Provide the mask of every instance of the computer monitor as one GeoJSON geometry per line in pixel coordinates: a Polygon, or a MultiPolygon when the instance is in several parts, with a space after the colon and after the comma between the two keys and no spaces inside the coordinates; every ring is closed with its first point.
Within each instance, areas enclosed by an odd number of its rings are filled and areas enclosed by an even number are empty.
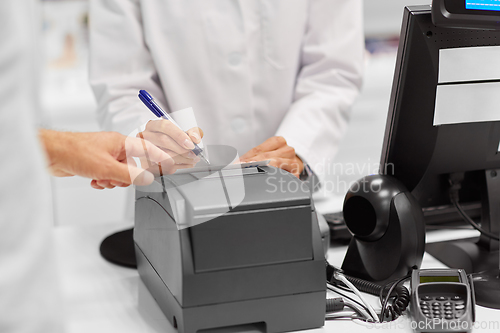
{"type": "MultiPolygon", "coordinates": [[[[381,173],[393,176],[403,183],[421,205],[427,220],[461,219],[450,199],[450,181],[460,184],[459,201],[465,212],[481,222],[481,227],[496,235],[500,235],[500,97],[500,31],[434,26],[430,6],[406,7],[404,14],[381,162],[381,173]]],[[[500,309],[500,295],[498,242],[483,235],[478,239],[426,245],[426,251],[450,267],[464,268],[470,273],[487,272],[474,276],[478,304],[500,309]]]]}

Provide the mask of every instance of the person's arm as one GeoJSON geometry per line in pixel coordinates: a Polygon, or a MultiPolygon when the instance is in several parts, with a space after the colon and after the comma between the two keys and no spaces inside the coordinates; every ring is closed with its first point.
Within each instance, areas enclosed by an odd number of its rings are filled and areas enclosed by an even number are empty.
{"type": "Polygon", "coordinates": [[[160,163],[164,174],[175,172],[173,159],[166,153],[149,142],[138,138],[127,137],[115,132],[102,132],[82,133],[64,132],[43,129],[39,130],[39,137],[46,153],[49,170],[53,176],[64,177],[76,175],[92,179],[91,186],[97,189],[110,188],[117,186],[125,187],[132,184],[139,185],[149,185],[154,179],[153,174],[136,166],[132,157],[146,157],[150,165],[160,163]]]}
{"type": "Polygon", "coordinates": [[[151,55],[145,41],[142,23],[140,0],[92,0],[90,4],[90,83],[93,89],[98,105],[98,121],[102,129],[114,131],[127,135],[154,117],[142,104],[137,96],[140,89],[146,89],[165,109],[167,105],[151,55]]]}
{"type": "Polygon", "coordinates": [[[337,151],[342,137],[346,129],[351,107],[358,93],[362,83],[363,58],[364,50],[362,0],[316,0],[310,2],[309,23],[304,38],[301,57],[301,67],[298,75],[293,103],[277,131],[276,135],[284,137],[290,147],[294,148],[296,153],[303,158],[316,174],[322,178],[326,163],[330,162],[337,151]]]}

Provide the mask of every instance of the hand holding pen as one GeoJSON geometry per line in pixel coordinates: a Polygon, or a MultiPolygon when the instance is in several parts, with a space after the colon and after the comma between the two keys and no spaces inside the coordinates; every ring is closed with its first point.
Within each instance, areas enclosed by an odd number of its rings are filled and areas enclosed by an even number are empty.
{"type": "Polygon", "coordinates": [[[208,163],[201,148],[196,145],[200,143],[203,136],[203,131],[199,128],[192,128],[185,133],[170,116],[161,109],[161,108],[145,90],[140,90],[139,97],[142,102],[147,106],[150,111],[158,117],[164,119],[154,120],[148,122],[144,131],[139,133],[137,136],[149,141],[169,154],[174,159],[177,169],[193,167],[200,159],[204,159],[208,163]]]}

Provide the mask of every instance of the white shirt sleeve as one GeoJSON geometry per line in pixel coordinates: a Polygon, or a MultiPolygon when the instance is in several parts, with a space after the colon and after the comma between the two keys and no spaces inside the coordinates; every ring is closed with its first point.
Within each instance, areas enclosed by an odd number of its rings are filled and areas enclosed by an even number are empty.
{"type": "Polygon", "coordinates": [[[294,101],[277,131],[276,135],[283,136],[289,145],[295,148],[298,155],[302,156],[320,178],[324,177],[326,165],[331,162],[338,149],[342,137],[346,129],[351,107],[354,102],[362,83],[363,58],[364,50],[362,0],[316,0],[310,2],[309,21],[303,44],[301,58],[301,66],[296,85],[294,101]]]}
{"type": "Polygon", "coordinates": [[[145,89],[159,101],[162,106],[167,106],[158,78],[153,60],[145,42],[141,16],[141,10],[139,0],[92,0],[90,4],[90,82],[98,103],[98,121],[102,129],[117,131],[127,135],[139,126],[156,117],[144,107],[137,96],[140,89],[145,89]]]}

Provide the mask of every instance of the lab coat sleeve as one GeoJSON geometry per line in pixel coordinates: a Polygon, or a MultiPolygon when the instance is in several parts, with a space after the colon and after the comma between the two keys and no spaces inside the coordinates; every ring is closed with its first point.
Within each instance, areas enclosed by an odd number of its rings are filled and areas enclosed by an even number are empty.
{"type": "Polygon", "coordinates": [[[117,131],[127,135],[138,127],[155,118],[137,97],[140,89],[146,89],[163,107],[167,105],[152,58],[146,43],[142,25],[140,0],[90,0],[90,70],[89,79],[97,101],[97,120],[103,129],[117,131]]]}
{"type": "Polygon", "coordinates": [[[283,136],[289,145],[295,148],[297,154],[305,160],[319,178],[323,180],[328,171],[328,167],[337,151],[342,137],[346,129],[351,107],[354,102],[362,83],[362,76],[364,48],[362,0],[312,0],[310,3],[308,23],[304,38],[301,54],[301,64],[294,94],[294,101],[277,131],[277,135],[283,136]]]}

